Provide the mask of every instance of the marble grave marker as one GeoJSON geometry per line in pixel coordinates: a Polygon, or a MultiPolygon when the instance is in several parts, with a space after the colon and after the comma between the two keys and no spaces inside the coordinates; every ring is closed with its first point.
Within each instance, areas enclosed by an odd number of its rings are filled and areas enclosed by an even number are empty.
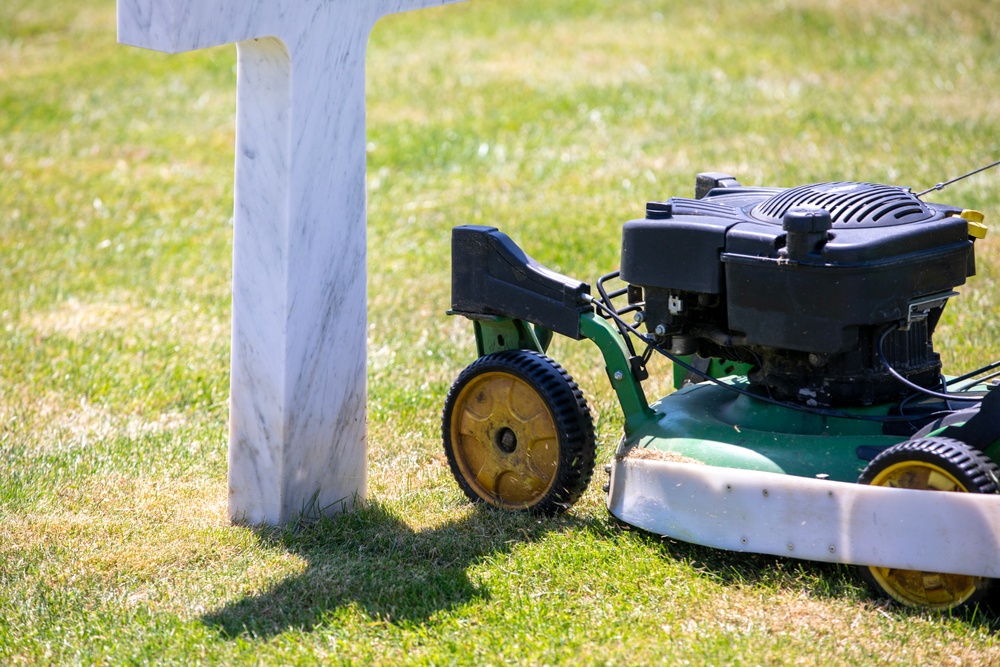
{"type": "Polygon", "coordinates": [[[118,40],[124,44],[175,53],[236,42],[238,54],[229,468],[229,514],[233,521],[278,524],[307,512],[346,507],[365,494],[367,469],[366,436],[366,310],[365,52],[371,28],[387,14],[462,0],[117,0],[118,40]]]}

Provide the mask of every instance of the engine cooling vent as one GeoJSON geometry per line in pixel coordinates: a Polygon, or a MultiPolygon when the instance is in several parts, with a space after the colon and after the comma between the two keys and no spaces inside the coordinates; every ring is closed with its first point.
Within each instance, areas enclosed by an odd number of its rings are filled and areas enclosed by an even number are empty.
{"type": "Polygon", "coordinates": [[[908,190],[898,187],[877,184],[848,182],[831,182],[800,186],[786,190],[762,202],[752,209],[751,215],[758,220],[780,224],[785,213],[792,207],[806,205],[821,207],[830,213],[834,227],[876,227],[900,225],[919,222],[932,218],[934,214],[908,190]]]}

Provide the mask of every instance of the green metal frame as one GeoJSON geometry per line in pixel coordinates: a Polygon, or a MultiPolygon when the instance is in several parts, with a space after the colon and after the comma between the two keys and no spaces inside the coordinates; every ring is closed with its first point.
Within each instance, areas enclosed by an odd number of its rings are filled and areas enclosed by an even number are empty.
{"type": "Polygon", "coordinates": [[[482,356],[506,350],[526,349],[545,354],[553,336],[552,332],[541,327],[522,320],[498,316],[477,317],[473,320],[478,356],[482,356]]]}
{"type": "Polygon", "coordinates": [[[635,376],[629,360],[631,356],[622,336],[612,324],[593,313],[588,313],[581,316],[581,334],[595,343],[601,351],[610,382],[618,398],[625,419],[624,428],[627,437],[656,419],[656,412],[650,408],[641,384],[635,376]]]}

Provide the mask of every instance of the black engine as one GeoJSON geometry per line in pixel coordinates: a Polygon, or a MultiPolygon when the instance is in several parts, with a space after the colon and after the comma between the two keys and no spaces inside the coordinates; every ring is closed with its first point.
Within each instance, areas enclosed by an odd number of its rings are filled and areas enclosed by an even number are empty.
{"type": "Polygon", "coordinates": [[[940,385],[941,364],[931,338],[947,301],[975,270],[973,242],[963,209],[920,201],[908,188],[867,183],[839,182],[813,184],[787,189],[744,187],[725,174],[700,174],[694,199],[676,198],[647,204],[646,218],[624,224],[620,276],[629,284],[630,302],[644,302],[643,315],[647,330],[674,353],[750,363],[749,381],[775,398],[820,406],[855,406],[901,399],[909,390],[889,374],[886,363],[911,382],[928,388],[940,385]]]}

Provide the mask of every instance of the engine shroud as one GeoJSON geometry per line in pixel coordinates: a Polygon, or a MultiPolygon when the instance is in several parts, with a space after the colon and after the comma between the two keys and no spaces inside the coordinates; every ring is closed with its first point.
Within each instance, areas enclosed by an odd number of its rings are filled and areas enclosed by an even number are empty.
{"type": "Polygon", "coordinates": [[[623,228],[621,278],[632,286],[632,300],[643,300],[646,329],[676,353],[723,358],[751,363],[750,381],[775,397],[815,405],[864,405],[900,399],[908,391],[886,371],[877,354],[878,337],[889,324],[900,323],[900,330],[888,334],[883,350],[889,364],[910,381],[929,388],[938,384],[942,364],[932,345],[932,335],[945,303],[975,270],[973,245],[961,208],[922,202],[906,188],[868,183],[840,182],[811,184],[789,189],[742,187],[730,176],[713,174],[716,187],[699,192],[700,199],[675,198],[648,204],[646,219],[628,221],[623,228]]]}

